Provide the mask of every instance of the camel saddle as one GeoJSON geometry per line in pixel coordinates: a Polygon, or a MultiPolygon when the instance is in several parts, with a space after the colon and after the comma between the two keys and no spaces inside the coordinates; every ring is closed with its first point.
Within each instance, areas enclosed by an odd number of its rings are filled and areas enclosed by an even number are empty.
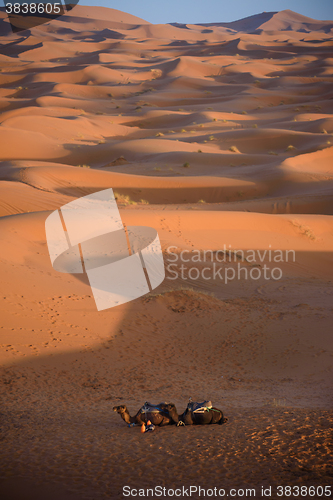
{"type": "Polygon", "coordinates": [[[190,401],[187,406],[187,409],[193,413],[202,413],[206,411],[208,411],[212,408],[212,404],[211,401],[207,401],[204,401],[201,403],[190,401]]]}
{"type": "Polygon", "coordinates": [[[156,405],[152,404],[148,402],[145,402],[141,409],[141,413],[148,413],[146,412],[153,413],[162,413],[166,414],[168,413],[165,408],[165,406],[169,403],[160,403],[156,405]]]}

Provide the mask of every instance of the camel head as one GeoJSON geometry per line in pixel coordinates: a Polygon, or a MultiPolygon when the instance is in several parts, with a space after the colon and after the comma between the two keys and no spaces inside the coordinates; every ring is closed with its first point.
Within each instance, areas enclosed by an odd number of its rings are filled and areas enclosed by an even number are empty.
{"type": "Polygon", "coordinates": [[[178,413],[176,407],[173,403],[169,403],[166,407],[166,409],[168,412],[171,419],[176,423],[178,423],[178,413]]]}
{"type": "Polygon", "coordinates": [[[176,406],[172,403],[170,403],[166,405],[166,409],[170,412],[174,412],[178,413],[177,412],[176,406]]]}
{"type": "Polygon", "coordinates": [[[173,421],[173,422],[177,424],[177,426],[183,426],[186,424],[184,423],[185,411],[183,414],[179,415],[177,411],[176,407],[173,403],[169,403],[166,408],[168,411],[170,417],[173,421]]]}
{"type": "Polygon", "coordinates": [[[118,405],[120,406],[115,406],[113,407],[113,411],[114,411],[120,414],[120,415],[125,413],[127,412],[127,408],[126,405],[118,405]]]}

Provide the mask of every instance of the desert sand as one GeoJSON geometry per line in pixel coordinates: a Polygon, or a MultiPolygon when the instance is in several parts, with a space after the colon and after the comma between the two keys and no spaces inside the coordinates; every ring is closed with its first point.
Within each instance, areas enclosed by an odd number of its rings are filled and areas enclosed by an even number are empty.
{"type": "MultiPolygon", "coordinates": [[[[316,21],[290,11],[260,14],[232,23],[154,25],[128,14],[110,9],[77,6],[67,15],[33,29],[12,34],[3,11],[0,20],[0,267],[0,360],[1,364],[0,455],[0,490],[2,499],[121,499],[125,484],[135,488],[198,486],[225,490],[255,488],[257,497],[261,497],[261,487],[272,487],[270,498],[279,498],[277,486],[332,486],[333,294],[333,21],[316,21]],[[46,243],[45,220],[52,211],[79,197],[113,187],[124,224],[152,226],[159,232],[166,266],[166,279],[156,290],[132,302],[98,313],[86,275],[61,274],[52,268],[46,243]],[[206,265],[211,270],[216,260],[191,264],[201,271],[197,280],[172,274],[170,247],[177,256],[221,250],[225,244],[233,257],[236,251],[295,250],[296,259],[276,264],[282,271],[281,279],[244,279],[245,274],[226,283],[218,277],[203,279],[201,272],[206,265]],[[157,428],[153,433],[141,434],[139,428],[128,429],[112,406],[125,403],[133,415],[145,401],[171,401],[183,412],[190,396],[195,400],[210,399],[230,420],[223,426],[157,428]]],[[[238,256],[230,266],[242,265],[248,272],[264,267],[238,256]]]]}

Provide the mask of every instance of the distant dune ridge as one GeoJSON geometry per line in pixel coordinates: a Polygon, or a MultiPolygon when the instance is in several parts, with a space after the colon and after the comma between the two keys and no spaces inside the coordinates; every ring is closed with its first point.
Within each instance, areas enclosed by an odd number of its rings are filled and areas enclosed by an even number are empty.
{"type": "Polygon", "coordinates": [[[308,33],[312,31],[322,31],[326,33],[332,32],[333,25],[332,21],[319,21],[302,15],[288,9],[278,12],[265,12],[244,18],[233,22],[225,23],[211,23],[201,24],[204,26],[219,26],[229,28],[240,32],[251,33],[255,33],[263,31],[292,31],[308,33]]]}
{"type": "MultiPolygon", "coordinates": [[[[328,33],[332,32],[333,26],[333,22],[316,20],[300,14],[288,9],[277,12],[265,12],[234,21],[227,22],[198,23],[195,25],[190,25],[178,23],[170,23],[171,26],[187,28],[191,26],[201,26],[227,28],[235,32],[252,33],[258,34],[262,31],[292,31],[308,33],[312,31],[316,31],[328,33]]],[[[66,13],[65,18],[70,18],[71,22],[79,21],[80,18],[85,19],[102,21],[114,23],[124,23],[124,30],[129,27],[125,25],[154,25],[136,16],[114,9],[103,7],[89,7],[80,5],[76,5],[72,10],[66,13]]],[[[3,6],[0,10],[0,19],[6,19],[7,15],[3,6]]],[[[0,36],[7,33],[6,27],[2,26],[0,32],[0,36]]]]}
{"type": "Polygon", "coordinates": [[[0,11],[0,370],[1,418],[0,497],[20,499],[28,489],[34,498],[121,499],[124,484],[142,488],[162,483],[173,487],[201,483],[202,487],[238,488],[285,485],[312,487],[331,485],[332,380],[333,210],[333,22],[312,20],[289,10],[255,15],[229,23],[155,25],[117,10],[79,5],[64,16],[30,30],[12,34],[5,12],[0,11]],[[49,214],[73,199],[112,187],[125,225],[154,227],[160,236],[167,277],[154,292],[125,305],[97,312],[86,275],[60,274],[52,268],[46,244],[45,221],[49,214]],[[171,401],[183,412],[189,397],[199,401],[210,399],[229,419],[228,425],[185,428],[172,427],[141,435],[138,428],[128,429],[111,407],[126,403],[132,415],[145,402],[171,401]],[[296,259],[269,262],[269,254],[295,250],[296,259]],[[265,266],[282,270],[280,279],[263,277],[265,266]],[[253,249],[265,257],[256,263],[241,253],[253,249]],[[181,256],[186,258],[184,276],[180,274],[181,256]],[[236,279],[225,280],[227,266],[236,279]],[[223,251],[227,262],[217,260],[223,251]]]}

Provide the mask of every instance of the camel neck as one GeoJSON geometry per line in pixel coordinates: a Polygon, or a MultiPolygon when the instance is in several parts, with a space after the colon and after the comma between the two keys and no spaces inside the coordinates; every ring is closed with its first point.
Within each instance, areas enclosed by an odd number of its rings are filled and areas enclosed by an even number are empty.
{"type": "Polygon", "coordinates": [[[121,414],[121,415],[123,419],[127,424],[134,423],[135,421],[135,417],[131,417],[127,409],[126,411],[121,414]]]}

